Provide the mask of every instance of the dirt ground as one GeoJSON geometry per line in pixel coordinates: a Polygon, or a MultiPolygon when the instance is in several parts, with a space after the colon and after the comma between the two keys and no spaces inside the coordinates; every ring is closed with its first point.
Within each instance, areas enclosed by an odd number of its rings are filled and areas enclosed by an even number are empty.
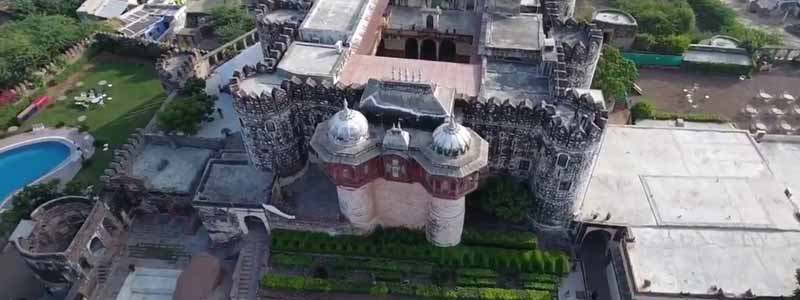
{"type": "Polygon", "coordinates": [[[737,76],[721,74],[713,74],[681,70],[640,68],[640,77],[636,84],[643,89],[643,95],[635,97],[635,102],[645,98],[651,100],[659,111],[682,113],[694,113],[715,114],[732,120],[736,119],[745,105],[753,103],[756,94],[761,90],[776,97],[786,92],[800,98],[800,69],[796,68],[783,67],[774,69],[769,72],[755,73],[751,79],[740,80],[737,76]],[[684,89],[692,89],[695,84],[699,87],[693,95],[693,104],[689,104],[686,99],[684,89]]]}

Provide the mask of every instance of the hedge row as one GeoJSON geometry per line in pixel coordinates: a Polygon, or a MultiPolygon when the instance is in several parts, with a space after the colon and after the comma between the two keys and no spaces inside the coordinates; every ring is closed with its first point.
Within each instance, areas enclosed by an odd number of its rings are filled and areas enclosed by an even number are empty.
{"type": "Polygon", "coordinates": [[[499,274],[493,270],[488,269],[468,268],[458,269],[456,273],[459,277],[463,277],[484,278],[496,278],[499,274]]]}
{"type": "Polygon", "coordinates": [[[397,261],[386,259],[379,259],[375,258],[365,259],[357,259],[341,257],[335,257],[331,263],[331,266],[335,269],[351,270],[355,269],[373,271],[400,272],[420,274],[431,274],[433,270],[433,265],[428,263],[424,263],[405,261],[397,261]]]}
{"type": "Polygon", "coordinates": [[[524,282],[533,282],[554,283],[558,283],[561,279],[557,276],[545,274],[538,274],[522,273],[519,275],[519,279],[524,282]]]}
{"type": "Polygon", "coordinates": [[[473,300],[548,300],[552,297],[550,292],[534,290],[521,290],[490,288],[460,287],[451,288],[432,285],[388,283],[379,282],[374,284],[366,283],[357,283],[341,280],[331,280],[268,274],[263,277],[261,283],[262,288],[269,289],[276,289],[326,293],[333,292],[359,293],[380,296],[388,294],[410,296],[424,298],[454,299],[473,300]]]}
{"type": "Polygon", "coordinates": [[[456,285],[462,287],[493,287],[497,286],[497,278],[485,278],[463,277],[458,277],[456,280],[456,285]]]}
{"type": "Polygon", "coordinates": [[[310,267],[313,263],[313,258],[311,255],[297,254],[275,254],[271,256],[272,262],[277,265],[283,267],[310,267]]]}
{"type": "Polygon", "coordinates": [[[718,115],[706,114],[693,113],[685,114],[665,112],[656,112],[653,118],[657,120],[675,120],[680,118],[688,122],[693,122],[716,123],[723,123],[728,122],[728,120],[718,115]]]}
{"type": "Polygon", "coordinates": [[[533,282],[527,282],[522,285],[524,289],[539,290],[554,292],[557,290],[556,285],[555,283],[533,282]]]}
{"type": "Polygon", "coordinates": [[[533,250],[537,249],[537,236],[530,232],[518,231],[484,231],[472,229],[465,229],[462,235],[462,243],[467,245],[482,246],[489,246],[512,249],[518,249],[533,250]]]}
{"type": "Polygon", "coordinates": [[[272,230],[273,249],[278,251],[299,252],[307,252],[348,255],[354,255],[423,261],[456,268],[479,268],[525,272],[560,274],[566,274],[569,270],[569,260],[565,254],[557,252],[545,252],[537,250],[522,250],[467,246],[459,246],[444,248],[435,247],[417,237],[407,234],[389,234],[388,237],[397,237],[397,241],[378,233],[365,237],[343,235],[334,237],[321,233],[280,230],[272,230]]]}

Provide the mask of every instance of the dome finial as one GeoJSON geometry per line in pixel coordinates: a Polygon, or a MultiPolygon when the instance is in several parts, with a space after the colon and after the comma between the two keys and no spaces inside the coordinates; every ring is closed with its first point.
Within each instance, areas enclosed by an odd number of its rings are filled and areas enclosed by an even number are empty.
{"type": "Polygon", "coordinates": [[[453,114],[448,114],[447,119],[447,129],[448,129],[452,132],[456,130],[458,125],[453,114]]]}
{"type": "Polygon", "coordinates": [[[348,102],[345,97],[343,100],[343,107],[345,111],[349,111],[349,106],[348,102]]]}

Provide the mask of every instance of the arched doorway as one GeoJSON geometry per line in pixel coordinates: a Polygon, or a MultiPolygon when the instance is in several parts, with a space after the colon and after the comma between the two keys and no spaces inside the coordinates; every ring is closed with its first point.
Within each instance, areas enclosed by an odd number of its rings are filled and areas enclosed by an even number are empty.
{"type": "Polygon", "coordinates": [[[405,58],[414,59],[418,59],[419,57],[419,47],[418,42],[415,38],[410,38],[406,40],[405,45],[405,58]]]}
{"type": "Polygon", "coordinates": [[[441,61],[456,62],[456,46],[453,41],[449,39],[445,39],[440,43],[439,54],[439,60],[441,61]]]}
{"type": "MultiPolygon", "coordinates": [[[[604,230],[596,230],[588,233],[584,238],[580,248],[580,258],[583,265],[583,271],[586,278],[588,299],[592,299],[593,293],[597,299],[610,299],[610,292],[606,270],[610,261],[610,257],[605,253],[612,235],[604,230]]],[[[614,277],[609,280],[616,280],[614,277]]]]}
{"type": "Polygon", "coordinates": [[[421,49],[421,54],[420,58],[424,60],[437,60],[437,47],[436,42],[430,39],[427,39],[422,42],[421,49]]]}
{"type": "Polygon", "coordinates": [[[433,28],[434,30],[434,18],[432,15],[428,15],[426,18],[426,29],[432,30],[433,28]]]}

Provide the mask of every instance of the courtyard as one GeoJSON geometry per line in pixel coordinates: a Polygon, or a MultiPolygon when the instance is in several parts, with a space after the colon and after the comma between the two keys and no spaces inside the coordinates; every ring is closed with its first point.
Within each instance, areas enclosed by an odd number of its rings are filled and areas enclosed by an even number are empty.
{"type": "Polygon", "coordinates": [[[763,91],[777,97],[785,92],[796,96],[800,94],[800,70],[788,68],[775,68],[768,72],[754,73],[751,79],[742,79],[734,75],[696,72],[674,69],[662,69],[644,68],[640,69],[640,76],[636,83],[643,90],[643,95],[634,97],[635,101],[646,99],[651,101],[659,112],[667,112],[681,114],[702,114],[718,116],[726,120],[736,120],[743,108],[754,100],[759,91],[763,91]],[[691,90],[696,86],[692,103],[687,102],[685,90],[691,90]]]}
{"type": "MultiPolygon", "coordinates": [[[[95,137],[98,150],[92,158],[84,164],[84,168],[74,179],[86,183],[95,183],[112,158],[113,149],[125,143],[130,133],[139,128],[144,128],[161,105],[166,96],[160,84],[152,62],[106,54],[101,54],[86,60],[79,60],[76,64],[83,64],[75,72],[58,84],[47,88],[44,95],[51,97],[48,107],[35,115],[21,126],[22,131],[36,124],[43,124],[48,127],[59,127],[64,126],[82,128],[95,137]],[[94,103],[78,101],[92,95],[106,95],[94,103]]],[[[12,106],[11,110],[19,110],[19,107],[12,106]]]]}

